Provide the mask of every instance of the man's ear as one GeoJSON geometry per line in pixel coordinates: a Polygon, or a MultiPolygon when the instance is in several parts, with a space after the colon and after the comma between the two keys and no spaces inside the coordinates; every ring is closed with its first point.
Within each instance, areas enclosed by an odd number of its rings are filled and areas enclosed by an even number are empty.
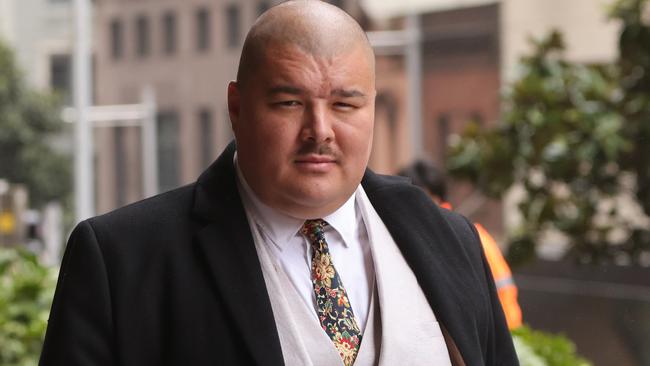
{"type": "Polygon", "coordinates": [[[232,81],[228,84],[227,95],[227,102],[230,120],[233,131],[235,131],[235,127],[239,121],[240,109],[240,93],[238,84],[236,81],[232,81]]]}

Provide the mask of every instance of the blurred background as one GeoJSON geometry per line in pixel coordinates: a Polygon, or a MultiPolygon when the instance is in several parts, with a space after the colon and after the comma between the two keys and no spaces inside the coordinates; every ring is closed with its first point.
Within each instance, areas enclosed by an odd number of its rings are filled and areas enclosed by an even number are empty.
{"type": "MultiPolygon", "coordinates": [[[[367,31],[377,57],[377,94],[375,136],[370,166],[374,171],[391,175],[420,158],[446,173],[449,201],[456,210],[482,225],[493,235],[513,270],[525,325],[546,333],[525,333],[523,337],[550,351],[545,357],[530,356],[522,365],[557,365],[590,364],[599,365],[650,365],[650,12],[647,0],[342,0],[329,2],[349,12],[367,31]],[[577,351],[584,359],[560,357],[577,351]]],[[[46,322],[57,270],[68,233],[77,221],[194,181],[232,139],[226,104],[226,84],[234,78],[244,36],[258,15],[280,1],[242,0],[0,0],[0,249],[0,365],[34,365],[46,322]]]]}

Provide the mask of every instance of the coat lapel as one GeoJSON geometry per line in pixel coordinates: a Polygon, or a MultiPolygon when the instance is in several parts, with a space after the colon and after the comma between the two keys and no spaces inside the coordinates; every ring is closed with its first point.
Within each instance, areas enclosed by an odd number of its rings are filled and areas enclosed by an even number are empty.
{"type": "Polygon", "coordinates": [[[199,179],[196,186],[193,208],[193,213],[198,224],[196,239],[198,248],[204,257],[220,296],[238,327],[245,342],[256,363],[260,365],[282,365],[283,361],[280,343],[271,306],[254,243],[236,185],[236,174],[233,164],[234,144],[231,144],[218,159],[199,179]]]}
{"type": "MultiPolygon", "coordinates": [[[[472,267],[471,260],[458,248],[459,244],[451,229],[439,212],[423,192],[405,185],[402,179],[393,177],[381,177],[367,170],[362,183],[370,201],[392,236],[415,275],[428,301],[445,332],[445,336],[460,352],[468,360],[472,350],[481,349],[476,337],[476,315],[472,310],[477,306],[469,302],[467,294],[474,291],[479,279],[465,273],[475,273],[467,269],[472,267]]],[[[459,360],[452,359],[455,365],[459,360]]]]}

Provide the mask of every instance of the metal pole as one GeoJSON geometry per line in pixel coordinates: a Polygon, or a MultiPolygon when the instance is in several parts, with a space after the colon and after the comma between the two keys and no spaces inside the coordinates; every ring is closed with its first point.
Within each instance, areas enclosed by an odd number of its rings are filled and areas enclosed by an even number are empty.
{"type": "Polygon", "coordinates": [[[424,157],[423,140],[422,117],[422,79],[421,56],[421,40],[420,19],[418,14],[412,14],[406,17],[406,31],[410,36],[406,48],[406,64],[408,92],[407,105],[408,111],[407,115],[410,122],[411,128],[412,158],[415,159],[424,157]]]}
{"type": "Polygon", "coordinates": [[[88,107],[90,103],[91,81],[91,67],[90,62],[91,58],[90,45],[91,34],[90,9],[90,0],[75,0],[75,31],[76,37],[74,59],[74,100],[76,109],[75,164],[75,210],[77,223],[94,215],[93,147],[92,130],[88,117],[88,107]]]}
{"type": "Polygon", "coordinates": [[[142,103],[145,111],[141,129],[142,149],[143,173],[143,191],[145,197],[149,197],[158,193],[158,170],[157,147],[156,104],[155,95],[152,87],[148,86],[143,90],[142,97],[142,103]]]}

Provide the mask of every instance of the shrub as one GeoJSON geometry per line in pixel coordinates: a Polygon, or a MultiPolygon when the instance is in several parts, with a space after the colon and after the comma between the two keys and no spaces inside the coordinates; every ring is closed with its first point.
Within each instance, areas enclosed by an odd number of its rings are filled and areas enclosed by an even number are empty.
{"type": "Polygon", "coordinates": [[[52,298],[56,284],[57,270],[40,265],[35,255],[23,249],[16,249],[0,248],[0,365],[7,366],[24,366],[37,365],[47,324],[52,298]]]}
{"type": "Polygon", "coordinates": [[[539,331],[533,330],[526,326],[522,326],[512,331],[513,338],[521,366],[591,366],[590,362],[576,354],[576,348],[573,342],[564,336],[560,335],[554,335],[539,331]]]}

